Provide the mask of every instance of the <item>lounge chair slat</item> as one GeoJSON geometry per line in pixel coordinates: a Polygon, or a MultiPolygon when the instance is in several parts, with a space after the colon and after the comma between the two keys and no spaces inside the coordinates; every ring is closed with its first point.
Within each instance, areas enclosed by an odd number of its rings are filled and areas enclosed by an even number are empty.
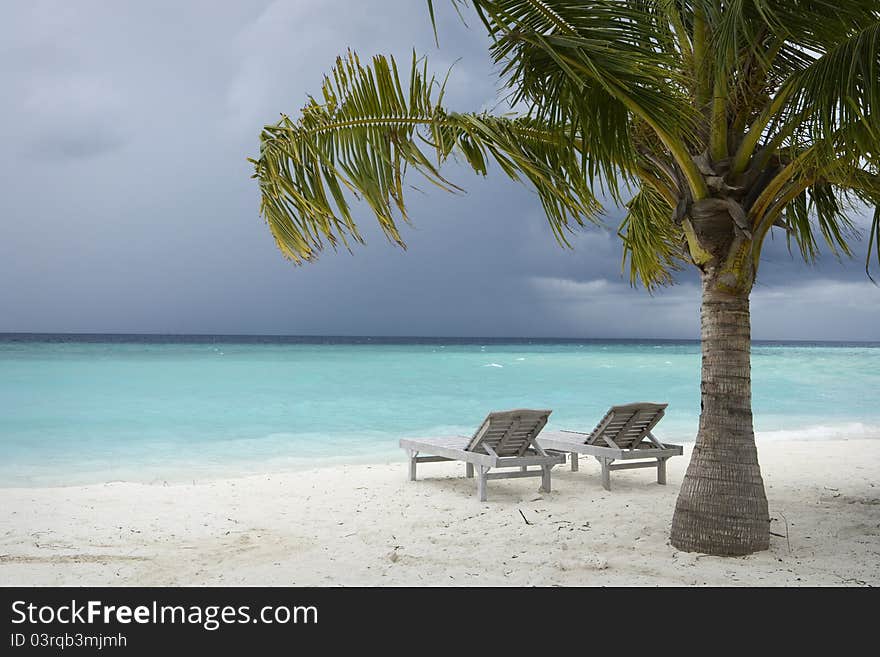
{"type": "Polygon", "coordinates": [[[651,432],[664,415],[667,404],[646,403],[612,406],[590,433],[568,432],[543,434],[537,441],[546,450],[557,450],[564,454],[572,453],[572,471],[577,470],[577,454],[593,455],[601,464],[603,487],[610,491],[610,472],[614,470],[657,467],[657,483],[666,484],[666,460],[670,457],[683,454],[682,446],[661,443],[651,432]],[[643,459],[629,463],[614,464],[615,460],[629,461],[643,459]]]}
{"type": "Polygon", "coordinates": [[[535,439],[545,425],[551,411],[545,410],[517,409],[490,413],[470,439],[458,437],[448,438],[402,439],[399,444],[408,454],[410,461],[410,480],[416,480],[416,464],[436,460],[461,460],[467,464],[466,475],[477,479],[477,493],[480,501],[486,501],[486,484],[488,480],[509,477],[542,476],[542,489],[550,491],[550,471],[553,466],[565,462],[565,454],[547,453],[535,439]],[[517,468],[522,470],[513,473],[505,472],[489,473],[490,468],[517,468]],[[527,466],[540,466],[539,470],[523,472],[527,466]],[[433,456],[429,457],[418,456],[422,452],[433,456]]]}

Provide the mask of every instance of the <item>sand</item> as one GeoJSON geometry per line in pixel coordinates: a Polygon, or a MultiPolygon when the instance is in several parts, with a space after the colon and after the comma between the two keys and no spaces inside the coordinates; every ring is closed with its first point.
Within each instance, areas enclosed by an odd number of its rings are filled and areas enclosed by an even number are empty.
{"type": "Polygon", "coordinates": [[[774,585],[880,585],[880,440],[767,441],[758,445],[772,516],[771,550],[742,558],[720,558],[677,551],[668,542],[669,524],[689,453],[669,461],[668,486],[657,485],[650,470],[613,472],[612,492],[602,490],[597,463],[583,458],[579,473],[556,467],[551,494],[538,493],[539,478],[489,481],[489,502],[479,503],[462,464],[424,464],[418,482],[407,482],[405,463],[327,467],[308,471],[172,485],[119,482],[76,487],[0,489],[0,585],[526,585],[774,585]]]}

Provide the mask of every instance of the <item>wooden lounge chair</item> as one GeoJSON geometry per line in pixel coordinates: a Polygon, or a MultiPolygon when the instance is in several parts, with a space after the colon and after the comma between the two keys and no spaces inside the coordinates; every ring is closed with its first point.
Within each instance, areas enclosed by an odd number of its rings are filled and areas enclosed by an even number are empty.
{"type": "Polygon", "coordinates": [[[681,446],[662,443],[650,432],[663,416],[668,404],[646,403],[635,403],[612,407],[591,433],[568,431],[546,433],[540,439],[540,445],[546,450],[571,454],[571,470],[578,471],[578,454],[594,456],[601,465],[603,487],[610,491],[610,471],[615,470],[657,467],[657,483],[666,484],[666,459],[684,453],[681,446]],[[615,464],[616,460],[635,461],[615,464]]]}
{"type": "Polygon", "coordinates": [[[400,440],[400,445],[409,455],[409,477],[411,481],[416,481],[416,468],[418,463],[463,460],[466,464],[466,476],[473,479],[475,466],[477,471],[477,491],[480,501],[487,501],[486,485],[488,479],[542,476],[542,490],[549,492],[551,487],[550,472],[554,465],[565,463],[565,454],[549,454],[536,442],[535,438],[547,422],[551,410],[536,410],[520,409],[490,413],[472,437],[405,439],[400,440]],[[515,468],[520,469],[515,472],[488,472],[493,468],[515,468]],[[528,470],[529,466],[538,466],[537,470],[528,470]],[[430,456],[418,456],[421,452],[430,456]]]}

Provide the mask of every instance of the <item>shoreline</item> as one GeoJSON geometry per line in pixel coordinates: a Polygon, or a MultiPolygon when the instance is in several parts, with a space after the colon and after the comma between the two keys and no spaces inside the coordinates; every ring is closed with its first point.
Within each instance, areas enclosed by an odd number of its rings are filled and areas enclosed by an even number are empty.
{"type": "MultiPolygon", "coordinates": [[[[247,461],[230,459],[228,463],[205,464],[185,461],[166,469],[163,475],[128,477],[124,475],[137,469],[141,464],[133,464],[112,470],[102,469],[86,471],[65,481],[53,481],[51,476],[36,476],[43,481],[28,483],[4,483],[0,474],[0,495],[7,490],[53,489],[96,486],[118,483],[128,483],[152,486],[213,483],[254,477],[296,475],[307,472],[351,466],[389,466],[405,463],[405,454],[396,446],[370,452],[301,457],[276,457],[247,461]]],[[[756,431],[756,438],[759,454],[768,445],[783,442],[817,442],[880,441],[880,428],[864,420],[838,424],[830,423],[810,425],[804,428],[756,431]]],[[[694,439],[664,437],[667,442],[683,445],[687,451],[693,448],[694,439]]],[[[14,470],[15,466],[7,466],[9,470],[14,470]]]]}
{"type": "Polygon", "coordinates": [[[759,446],[772,521],[771,550],[741,558],[719,558],[679,552],[668,544],[668,531],[677,493],[692,447],[668,462],[669,486],[657,486],[649,470],[614,472],[611,493],[602,490],[596,461],[582,458],[580,472],[554,468],[552,493],[540,494],[533,479],[491,481],[488,503],[479,503],[460,463],[429,464],[420,469],[420,481],[407,482],[404,462],[319,467],[296,472],[255,475],[184,484],[105,483],[82,486],[0,489],[0,585],[541,585],[796,585],[880,585],[880,440],[770,441],[759,446]]]}

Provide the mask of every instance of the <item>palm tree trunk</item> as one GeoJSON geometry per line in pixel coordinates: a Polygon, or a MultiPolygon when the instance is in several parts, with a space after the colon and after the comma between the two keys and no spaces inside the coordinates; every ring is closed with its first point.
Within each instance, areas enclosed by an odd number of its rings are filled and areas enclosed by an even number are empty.
{"type": "Polygon", "coordinates": [[[750,374],[750,321],[748,292],[732,294],[719,291],[712,276],[704,275],[701,318],[702,352],[701,413],[696,443],[678,498],[672,524],[671,544],[680,550],[726,556],[749,554],[769,547],[769,518],[767,502],[757,456],[752,420],[750,374]]]}

